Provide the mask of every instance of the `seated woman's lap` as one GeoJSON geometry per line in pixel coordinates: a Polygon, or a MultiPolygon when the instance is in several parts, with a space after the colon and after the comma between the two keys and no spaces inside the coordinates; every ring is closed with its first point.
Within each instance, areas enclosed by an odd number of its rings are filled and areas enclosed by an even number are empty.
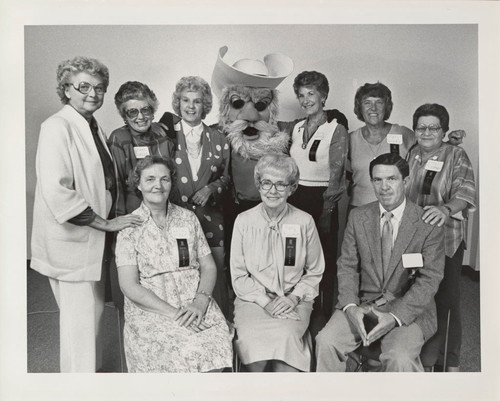
{"type": "MultiPolygon", "coordinates": [[[[272,318],[262,307],[254,303],[243,301],[237,298],[235,302],[235,310],[236,348],[244,365],[261,360],[268,360],[272,359],[283,360],[288,354],[305,352],[309,346],[307,339],[307,330],[312,310],[312,302],[302,302],[295,308],[302,320],[272,318]]],[[[289,355],[293,360],[296,356],[289,355]]]]}
{"type": "Polygon", "coordinates": [[[267,311],[255,303],[243,301],[238,298],[235,301],[235,326],[240,332],[243,330],[257,330],[259,324],[264,325],[267,327],[275,325],[280,329],[294,331],[301,335],[304,333],[308,326],[312,306],[312,302],[302,302],[295,308],[301,319],[300,321],[289,319],[272,318],[267,311]]]}
{"type": "Polygon", "coordinates": [[[125,313],[125,325],[124,334],[127,363],[137,372],[166,371],[175,372],[204,371],[203,366],[213,366],[213,361],[218,361],[221,368],[227,366],[226,355],[231,353],[227,348],[231,348],[231,343],[228,338],[226,321],[216,304],[210,305],[206,315],[206,321],[213,326],[199,333],[195,333],[172,322],[171,318],[154,313],[145,311],[133,305],[130,301],[126,300],[125,313]]]}

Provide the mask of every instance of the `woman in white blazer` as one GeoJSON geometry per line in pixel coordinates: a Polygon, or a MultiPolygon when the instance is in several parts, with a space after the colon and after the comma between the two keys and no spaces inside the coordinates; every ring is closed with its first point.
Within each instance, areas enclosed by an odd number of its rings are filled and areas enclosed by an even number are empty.
{"type": "Polygon", "coordinates": [[[33,219],[31,267],[49,278],[50,284],[60,310],[60,372],[95,372],[100,365],[97,336],[104,307],[104,263],[106,232],[114,232],[140,223],[140,217],[128,215],[114,218],[113,208],[117,200],[116,174],[112,158],[107,147],[104,134],[92,114],[101,107],[109,81],[108,68],[96,59],[77,57],[61,62],[57,69],[58,93],[65,107],[42,123],[36,157],[36,186],[33,219]]]}

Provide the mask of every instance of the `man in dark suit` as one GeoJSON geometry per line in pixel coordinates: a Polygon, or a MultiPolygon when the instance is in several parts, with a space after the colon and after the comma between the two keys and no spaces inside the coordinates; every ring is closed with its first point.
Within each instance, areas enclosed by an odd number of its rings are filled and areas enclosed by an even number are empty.
{"type": "Polygon", "coordinates": [[[382,371],[424,371],[419,356],[423,343],[433,335],[437,328],[436,313],[434,297],[443,275],[444,263],[444,235],[441,227],[424,223],[421,218],[424,210],[406,199],[405,193],[409,172],[408,163],[398,155],[388,153],[380,156],[370,162],[370,176],[378,201],[353,209],[350,214],[345,233],[338,265],[339,300],[334,315],[316,338],[317,371],[345,371],[347,354],[362,345],[367,346],[380,339],[381,350],[380,359],[382,371]]]}

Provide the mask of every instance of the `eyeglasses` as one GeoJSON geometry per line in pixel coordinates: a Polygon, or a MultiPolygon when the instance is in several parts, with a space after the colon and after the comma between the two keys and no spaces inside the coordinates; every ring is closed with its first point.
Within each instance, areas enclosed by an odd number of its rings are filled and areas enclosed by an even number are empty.
{"type": "MultiPolygon", "coordinates": [[[[246,102],[242,99],[238,98],[234,99],[231,99],[230,103],[233,108],[237,110],[243,108],[246,102]]],[[[269,104],[263,101],[259,101],[255,103],[254,102],[254,106],[257,111],[261,112],[265,110],[269,105],[269,104]]]]}
{"type": "Polygon", "coordinates": [[[440,126],[420,126],[415,129],[415,132],[419,134],[424,134],[428,129],[431,134],[437,134],[441,128],[440,126]]]}
{"type": "Polygon", "coordinates": [[[93,88],[97,95],[102,95],[106,92],[106,88],[101,84],[94,86],[87,82],[80,82],[76,87],[73,83],[69,83],[65,85],[70,85],[74,87],[77,91],[83,94],[88,94],[93,88]]]}
{"type": "Polygon", "coordinates": [[[280,182],[276,183],[274,183],[268,180],[263,180],[261,181],[260,182],[260,188],[266,191],[269,191],[274,186],[278,192],[284,192],[289,185],[290,184],[285,184],[280,182]]]}
{"type": "Polygon", "coordinates": [[[152,116],[153,114],[153,109],[149,106],[147,106],[140,109],[134,108],[126,110],[125,113],[128,118],[133,119],[138,117],[139,113],[143,115],[143,117],[148,118],[152,116]]]}

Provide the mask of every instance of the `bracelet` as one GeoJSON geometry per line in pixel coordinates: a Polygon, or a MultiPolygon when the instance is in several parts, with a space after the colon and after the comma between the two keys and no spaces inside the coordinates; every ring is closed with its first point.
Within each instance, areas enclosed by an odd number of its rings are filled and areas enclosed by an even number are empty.
{"type": "Polygon", "coordinates": [[[204,291],[199,291],[195,294],[198,295],[198,294],[202,295],[206,295],[204,296],[208,297],[208,298],[210,302],[213,298],[212,295],[211,295],[204,291]]]}
{"type": "Polygon", "coordinates": [[[452,212],[451,208],[449,206],[443,205],[443,206],[448,212],[448,216],[451,216],[452,212]]]}

